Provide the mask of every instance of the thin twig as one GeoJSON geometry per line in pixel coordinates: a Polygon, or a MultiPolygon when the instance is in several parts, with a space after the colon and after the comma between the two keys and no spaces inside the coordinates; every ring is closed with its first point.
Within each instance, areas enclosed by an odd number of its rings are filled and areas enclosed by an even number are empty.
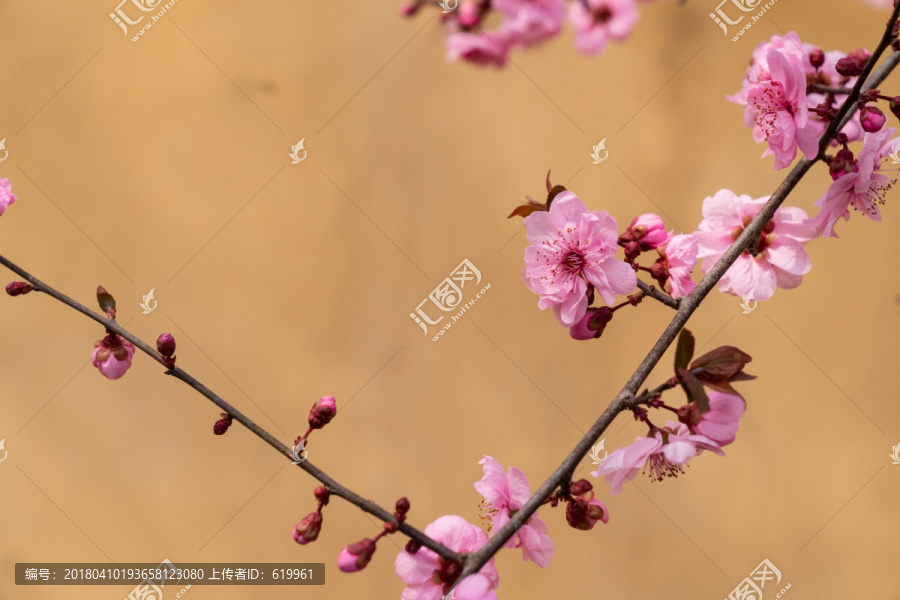
{"type": "Polygon", "coordinates": [[[639,279],[638,279],[637,284],[639,289],[646,295],[664,304],[665,305],[677,310],[679,305],[678,300],[639,279]]]}
{"type": "MultiPolygon", "coordinates": [[[[38,279],[0,254],[0,263],[20,276],[33,286],[35,291],[43,292],[89,317],[130,342],[159,363],[165,366],[162,356],[153,348],[115,322],[93,311],[38,279]]],[[[182,381],[217,405],[225,412],[275,449],[286,459],[292,460],[292,449],[281,442],[271,434],[178,366],[165,372],[182,381]]],[[[365,499],[341,484],[307,460],[298,464],[299,467],[324,484],[331,494],[342,498],[385,522],[397,523],[393,514],[370,500],[365,499]]],[[[458,564],[462,565],[462,556],[426,535],[422,532],[406,523],[401,523],[399,530],[422,545],[432,550],[442,557],[458,564]]]]}

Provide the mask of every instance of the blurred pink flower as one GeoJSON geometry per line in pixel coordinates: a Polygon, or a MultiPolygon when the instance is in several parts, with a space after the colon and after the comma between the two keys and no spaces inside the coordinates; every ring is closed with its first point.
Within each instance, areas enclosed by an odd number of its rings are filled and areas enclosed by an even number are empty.
{"type": "MultiPolygon", "coordinates": [[[[395,561],[395,569],[397,576],[407,584],[402,596],[403,600],[440,600],[454,585],[454,600],[498,600],[494,589],[499,585],[499,577],[492,559],[476,574],[455,583],[460,570],[452,563],[446,562],[430,549],[421,546],[414,554],[405,549],[399,553],[395,561]]],[[[473,552],[488,543],[488,536],[479,528],[458,516],[451,515],[441,517],[426,527],[423,533],[457,552],[473,552]]]]}
{"type": "Polygon", "coordinates": [[[92,356],[92,364],[99,370],[102,375],[111,380],[115,380],[123,376],[132,364],[132,357],[135,351],[135,346],[117,334],[110,334],[102,339],[97,341],[92,356]]]}
{"type": "Polygon", "coordinates": [[[586,313],[588,304],[587,295],[588,283],[592,284],[606,305],[613,305],[617,294],[627,294],[635,288],[637,281],[633,269],[623,261],[614,257],[617,250],[617,223],[606,211],[589,211],[582,201],[570,191],[564,191],[555,197],[549,211],[535,212],[525,218],[524,222],[530,244],[525,251],[524,281],[529,290],[541,296],[538,305],[541,310],[552,306],[557,319],[568,328],[579,322],[586,313]]]}
{"type": "Polygon", "coordinates": [[[0,215],[3,215],[8,207],[17,200],[16,195],[11,193],[11,183],[8,179],[0,178],[0,215]]]}
{"type": "MultiPolygon", "coordinates": [[[[814,235],[814,230],[807,222],[807,214],[799,208],[782,206],[776,211],[773,219],[766,225],[757,242],[756,256],[745,250],[728,270],[717,285],[722,292],[744,297],[752,293],[755,300],[769,300],[777,287],[791,289],[796,287],[802,282],[802,276],[811,270],[811,261],[803,246],[814,235]]],[[[704,220],[700,223],[698,231],[694,233],[702,257],[701,267],[705,274],[712,268],[770,197],[753,199],[746,195],[737,195],[726,188],[703,200],[703,209],[704,220]]]]}
{"type": "Polygon", "coordinates": [[[501,67],[506,64],[507,54],[511,44],[511,38],[507,33],[500,31],[474,33],[462,32],[451,34],[447,40],[447,58],[452,61],[461,59],[479,65],[501,67]]]}
{"type": "Polygon", "coordinates": [[[700,415],[698,420],[692,427],[693,431],[712,440],[721,447],[732,443],[735,439],[740,419],[745,411],[745,401],[739,396],[713,390],[709,390],[707,394],[709,401],[710,410],[700,415]]]}
{"type": "Polygon", "coordinates": [[[888,177],[879,173],[886,158],[892,152],[892,148],[900,139],[885,140],[896,133],[896,129],[886,128],[876,133],[865,133],[864,138],[864,146],[859,155],[854,172],[846,173],[838,177],[830,186],[825,195],[815,203],[820,209],[817,215],[807,222],[814,229],[816,236],[822,235],[826,238],[833,236],[838,238],[834,228],[838,219],[842,217],[845,221],[850,219],[849,206],[862,212],[875,221],[881,221],[881,216],[878,205],[884,203],[885,193],[896,183],[896,179],[888,177]]]}
{"type": "Polygon", "coordinates": [[[766,58],[772,80],[763,81],[750,87],[746,93],[747,106],[754,118],[756,139],[765,139],[770,146],[762,156],[775,155],[775,168],[780,169],[788,166],[793,162],[798,147],[808,159],[814,158],[818,151],[818,139],[810,126],[806,95],[806,77],[798,63],[789,61],[781,52],[770,51],[766,58]]]}
{"type": "Polygon", "coordinates": [[[691,434],[687,425],[670,420],[666,422],[665,436],[663,430],[658,430],[650,437],[638,438],[629,446],[611,452],[591,475],[598,478],[604,477],[611,487],[611,494],[615,495],[621,492],[624,483],[633,479],[642,468],[648,468],[651,480],[659,481],[666,477],[674,477],[683,472],[683,465],[704,450],[709,450],[719,455],[725,455],[719,445],[704,435],[691,434]]]}
{"type": "Polygon", "coordinates": [[[640,17],[634,0],[576,0],[571,3],[569,10],[569,20],[575,30],[575,44],[579,51],[588,54],[598,54],[603,52],[610,38],[619,41],[627,39],[640,17]]]}
{"type": "Polygon", "coordinates": [[[565,16],[566,5],[564,0],[493,0],[491,6],[503,14],[504,18],[499,29],[508,33],[513,44],[528,47],[558,34],[565,16]]]}
{"type": "MultiPolygon", "coordinates": [[[[475,484],[475,488],[484,498],[482,505],[487,512],[487,517],[490,521],[490,531],[496,531],[503,527],[514,513],[521,508],[531,495],[529,484],[524,474],[515,467],[510,467],[505,474],[499,462],[488,455],[478,462],[483,465],[483,478],[475,484]]],[[[522,548],[523,560],[531,560],[542,568],[547,567],[556,547],[547,534],[547,525],[536,513],[504,546],[522,548]]]]}

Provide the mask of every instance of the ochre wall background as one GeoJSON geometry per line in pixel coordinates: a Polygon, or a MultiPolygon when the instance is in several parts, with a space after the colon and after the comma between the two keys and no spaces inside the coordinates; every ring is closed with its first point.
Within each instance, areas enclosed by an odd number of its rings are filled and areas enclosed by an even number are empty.
{"type": "MultiPolygon", "coordinates": [[[[525,232],[505,215],[527,195],[541,197],[546,172],[624,225],[637,214],[659,210],[681,231],[695,230],[703,198],[724,187],[755,196],[769,195],[782,178],[742,124],[741,109],[723,98],[737,89],[755,43],[790,29],[826,49],[876,45],[885,15],[852,0],[782,0],[736,44],[708,19],[714,1],[644,3],[633,38],[596,59],[577,54],[569,31],[499,72],[447,63],[435,12],[401,20],[394,2],[179,1],[135,44],[107,16],[115,1],[58,2],[0,1],[0,131],[10,155],[0,168],[20,198],[0,220],[0,253],[91,307],[98,283],[119,299],[119,322],[149,342],[168,330],[178,339],[178,363],[287,443],[304,431],[308,406],[322,394],[338,398],[337,420],[312,438],[309,460],[385,507],[406,494],[418,528],[447,513],[477,521],[479,460],[485,453],[525,471],[534,489],[559,463],[627,379],[672,314],[654,302],[619,315],[599,342],[575,343],[521,284],[525,232]],[[477,266],[492,289],[436,344],[407,315],[465,257],[477,266]],[[605,137],[610,159],[594,166],[587,153],[605,137]],[[154,287],[159,308],[145,316],[137,303],[154,287]],[[303,137],[308,157],[292,166],[287,152],[303,137]]],[[[789,599],[848,598],[897,600],[900,466],[891,465],[890,448],[900,442],[898,280],[894,266],[900,219],[895,189],[878,224],[858,215],[839,226],[840,239],[810,243],[814,268],[797,290],[780,292],[746,316],[735,297],[712,294],[690,324],[700,347],[735,344],[755,357],[748,370],[760,378],[740,385],[750,406],[726,458],[702,455],[681,478],[651,485],[642,476],[614,498],[598,483],[613,518],[589,533],[569,529],[561,509],[543,511],[558,551],[545,571],[507,551],[498,556],[501,598],[722,599],[765,557],[782,571],[789,599]]],[[[0,599],[124,598],[131,587],[14,587],[15,562],[214,562],[326,562],[326,586],[318,588],[195,587],[187,598],[398,598],[403,588],[392,567],[400,535],[384,542],[365,572],[345,576],[334,565],[341,547],[380,529],[374,520],[339,499],[327,507],[320,541],[302,548],[291,540],[292,525],[314,508],[313,481],[238,424],[221,438],[211,435],[219,410],[141,355],[123,380],[107,382],[88,362],[102,329],[49,297],[0,298],[0,436],[10,454],[0,466],[0,599]]],[[[820,165],[788,201],[809,211],[830,180],[820,165]]],[[[608,450],[629,443],[644,430],[623,414],[605,435],[608,450]]],[[[648,383],[669,377],[669,354],[648,383]]]]}

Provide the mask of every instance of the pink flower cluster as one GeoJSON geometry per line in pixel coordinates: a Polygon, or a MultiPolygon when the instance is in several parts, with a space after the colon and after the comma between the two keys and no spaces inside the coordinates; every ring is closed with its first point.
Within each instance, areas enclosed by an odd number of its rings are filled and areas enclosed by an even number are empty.
{"type": "Polygon", "coordinates": [[[678,413],[685,417],[678,422],[667,420],[665,428],[652,428],[649,436],[636,438],[632,445],[612,451],[591,475],[603,479],[611,486],[611,494],[615,495],[621,493],[624,483],[633,479],[644,469],[653,481],[659,481],[667,477],[675,477],[682,473],[684,464],[706,450],[723,456],[722,447],[734,442],[739,421],[745,410],[743,399],[739,396],[710,390],[709,395],[710,410],[697,416],[693,404],[684,406],[678,413]]]}
{"type": "MultiPolygon", "coordinates": [[[[857,78],[839,73],[839,62],[850,57],[867,60],[867,53],[862,50],[847,55],[839,51],[824,52],[811,44],[803,44],[794,31],[784,36],[773,36],[769,42],[761,43],[754,51],[750,66],[746,70],[740,91],[727,99],[744,106],[745,125],[753,128],[754,139],[759,142],[766,141],[769,147],[762,156],[775,155],[775,169],[785,168],[793,162],[798,149],[810,160],[818,154],[818,138],[825,130],[834,112],[846,98],[846,94],[827,94],[815,89],[815,84],[825,88],[852,87],[857,78]]],[[[857,116],[841,130],[851,140],[858,139],[864,129],[857,116]]]]}
{"type": "MultiPolygon", "coordinates": [[[[770,295],[774,287],[795,287],[809,267],[808,256],[797,246],[819,236],[836,237],[835,226],[839,219],[849,220],[850,207],[879,222],[886,193],[897,181],[885,171],[897,169],[885,165],[889,156],[893,165],[900,163],[900,138],[892,138],[897,130],[885,127],[886,115],[876,104],[886,100],[890,112],[900,119],[900,97],[887,96],[874,89],[861,94],[853,116],[836,136],[830,145],[841,148],[834,154],[825,156],[833,181],[824,195],[816,202],[820,212],[810,219],[799,209],[782,210],[784,218],[773,219],[773,226],[788,234],[788,238],[775,232],[775,246],[767,244],[768,255],[779,255],[773,263],[774,269],[763,269],[743,257],[728,273],[733,283],[723,282],[723,288],[742,295],[751,288],[756,288],[756,300],[770,295]],[[848,144],[862,140],[863,146],[856,156],[848,144]]],[[[810,44],[803,44],[795,32],[775,37],[754,49],[751,65],[746,69],[741,91],[728,99],[745,107],[745,125],[752,127],[755,140],[767,142],[768,148],[762,156],[774,155],[776,169],[786,168],[794,161],[798,149],[810,160],[819,155],[819,138],[847,98],[845,91],[853,86],[872,55],[862,48],[848,53],[835,50],[826,52],[810,44]]],[[[707,214],[707,231],[718,231],[719,235],[708,233],[700,237],[705,270],[729,245],[720,228],[722,219],[707,214]]],[[[717,197],[708,200],[712,211],[719,210],[712,205],[736,204],[733,199],[717,197]]],[[[766,200],[748,201],[741,196],[738,203],[748,210],[766,200]]],[[[893,6],[893,0],[878,3],[885,8],[893,6]]]]}
{"type": "MultiPolygon", "coordinates": [[[[445,25],[451,32],[447,39],[447,55],[449,60],[463,60],[480,65],[505,66],[509,52],[515,49],[531,47],[559,34],[567,16],[575,32],[575,46],[584,54],[600,54],[605,50],[609,40],[622,41],[628,38],[639,17],[637,4],[654,0],[572,0],[568,3],[564,0],[462,0],[456,11],[444,12],[442,18],[445,25]],[[484,22],[493,12],[499,16],[498,27],[488,30],[481,29],[484,22]]],[[[423,4],[423,0],[412,0],[401,6],[401,13],[408,16],[416,13],[423,4]]]]}

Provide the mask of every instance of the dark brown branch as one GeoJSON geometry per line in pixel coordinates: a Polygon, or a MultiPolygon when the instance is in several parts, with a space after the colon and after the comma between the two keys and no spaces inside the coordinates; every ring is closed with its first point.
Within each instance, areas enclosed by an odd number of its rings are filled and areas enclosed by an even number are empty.
{"type": "MultiPolygon", "coordinates": [[[[126,330],[116,322],[106,318],[46,284],[4,257],[0,255],[0,263],[20,276],[33,286],[35,291],[42,292],[73,308],[129,341],[156,361],[165,366],[161,355],[153,348],[126,330]]],[[[278,451],[285,458],[292,461],[292,449],[284,444],[181,368],[177,366],[165,372],[182,381],[207,398],[256,435],[278,451]]],[[[306,460],[296,465],[325,485],[331,494],[342,498],[385,522],[397,522],[393,514],[370,500],[365,499],[341,484],[306,460]]],[[[446,559],[461,565],[463,557],[405,522],[398,527],[401,532],[446,559]]]]}

